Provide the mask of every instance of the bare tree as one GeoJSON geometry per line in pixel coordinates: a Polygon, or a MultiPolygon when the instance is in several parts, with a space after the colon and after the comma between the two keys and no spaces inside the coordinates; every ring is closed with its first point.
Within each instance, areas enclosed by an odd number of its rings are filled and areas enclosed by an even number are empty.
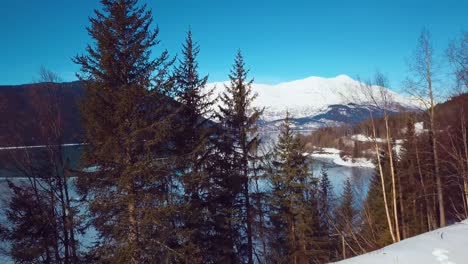
{"type": "Polygon", "coordinates": [[[453,72],[452,72],[455,78],[456,84],[456,93],[459,94],[466,92],[468,92],[468,32],[463,32],[460,38],[452,41],[446,51],[446,54],[453,72]]]}
{"type": "Polygon", "coordinates": [[[434,86],[435,80],[435,73],[438,67],[438,63],[435,59],[429,31],[423,30],[419,37],[417,46],[414,54],[412,63],[409,66],[414,78],[408,78],[407,83],[408,89],[412,94],[420,103],[429,116],[429,134],[431,141],[432,152],[433,172],[436,183],[438,206],[439,211],[440,227],[446,226],[446,221],[444,199],[444,195],[440,170],[438,151],[438,144],[435,115],[435,110],[436,98],[434,86]]]}
{"type": "Polygon", "coordinates": [[[369,118],[371,126],[371,133],[370,137],[372,140],[377,162],[376,166],[377,166],[381,181],[383,199],[387,221],[389,231],[393,242],[401,241],[400,240],[397,207],[396,206],[396,188],[393,161],[392,148],[390,138],[391,138],[388,123],[388,110],[394,107],[392,96],[386,87],[388,84],[386,77],[378,71],[375,75],[374,81],[367,81],[363,82],[359,80],[360,86],[360,91],[353,96],[352,101],[368,106],[369,114],[369,118]],[[376,110],[381,110],[384,116],[386,127],[386,136],[387,150],[391,157],[392,175],[393,213],[393,217],[395,224],[395,228],[393,223],[388,200],[385,180],[381,157],[381,142],[379,142],[376,128],[374,112],[376,110]]]}
{"type": "Polygon", "coordinates": [[[387,150],[389,159],[390,167],[390,172],[392,183],[392,195],[393,209],[395,228],[396,240],[397,242],[401,240],[400,235],[400,227],[398,214],[397,197],[397,187],[395,174],[393,148],[392,143],[392,139],[389,124],[389,117],[388,110],[394,108],[395,108],[392,97],[387,88],[389,87],[388,79],[381,73],[377,72],[375,75],[375,83],[377,87],[378,93],[379,98],[372,97],[374,104],[378,107],[383,111],[383,115],[385,126],[385,131],[387,150]]]}
{"type": "MultiPolygon", "coordinates": [[[[42,67],[39,73],[39,81],[43,84],[30,92],[28,100],[31,102],[35,115],[33,119],[39,130],[36,136],[40,138],[40,146],[27,146],[17,147],[12,153],[12,161],[11,168],[27,179],[26,184],[18,184],[11,181],[10,186],[14,194],[9,204],[8,215],[13,224],[21,225],[25,223],[31,227],[21,231],[22,235],[30,235],[34,239],[34,229],[43,226],[46,231],[41,237],[37,237],[30,242],[41,241],[46,245],[36,253],[31,251],[18,253],[13,246],[12,256],[19,261],[32,260],[48,263],[78,263],[78,245],[76,237],[77,230],[76,225],[76,209],[72,204],[70,196],[71,189],[69,165],[65,157],[65,151],[63,147],[63,117],[61,113],[61,98],[60,87],[56,83],[61,80],[56,74],[42,67]],[[22,213],[32,210],[38,210],[39,215],[31,216],[22,213]],[[38,221],[42,217],[46,222],[38,221]]],[[[16,249],[26,251],[21,242],[16,249]]]]}

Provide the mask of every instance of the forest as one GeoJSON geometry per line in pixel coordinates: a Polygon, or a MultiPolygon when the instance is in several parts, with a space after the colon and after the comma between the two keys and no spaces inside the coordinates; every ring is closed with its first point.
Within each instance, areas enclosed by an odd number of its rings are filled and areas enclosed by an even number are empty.
{"type": "Polygon", "coordinates": [[[135,0],[101,0],[102,7],[89,20],[88,32],[93,40],[82,53],[72,59],[82,69],[76,74],[85,86],[85,96],[79,101],[80,119],[83,125],[82,154],[77,164],[73,164],[64,154],[64,116],[59,110],[61,97],[55,84],[61,82],[57,74],[45,69],[41,70],[41,82],[49,83],[46,101],[36,100],[36,118],[41,130],[43,151],[34,152],[29,148],[14,150],[15,167],[27,176],[20,181],[7,181],[11,196],[5,208],[5,221],[0,222],[0,254],[8,256],[16,263],[274,263],[329,263],[365,253],[419,234],[468,218],[468,33],[464,33],[445,50],[444,57],[451,69],[451,78],[456,81],[456,88],[446,102],[439,101],[435,76],[438,70],[429,32],[421,31],[408,74],[407,87],[422,108],[390,112],[395,107],[386,90],[374,87],[389,87],[385,74],[377,72],[372,80],[363,82],[367,103],[382,110],[383,117],[372,117],[358,125],[322,128],[308,135],[295,134],[287,113],[274,146],[266,146],[258,130],[263,110],[251,106],[256,97],[251,88],[253,80],[240,49],[234,58],[225,92],[213,99],[212,91],[206,89],[209,78],[199,73],[198,56],[201,48],[195,40],[196,32],[189,31],[177,57],[159,47],[159,29],[153,20],[152,11],[135,0]],[[341,193],[335,192],[326,168],[318,176],[309,170],[313,160],[306,154],[319,147],[335,147],[352,156],[372,158],[375,168],[363,205],[356,202],[356,183],[348,178],[341,193]],[[369,136],[369,142],[345,141],[357,133],[369,136]]]}

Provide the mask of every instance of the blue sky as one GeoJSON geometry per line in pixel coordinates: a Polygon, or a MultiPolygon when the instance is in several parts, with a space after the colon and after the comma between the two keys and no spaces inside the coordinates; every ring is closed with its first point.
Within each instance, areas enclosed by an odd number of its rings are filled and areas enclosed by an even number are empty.
{"type": "MultiPolygon", "coordinates": [[[[270,84],[313,76],[332,77],[341,74],[366,78],[377,69],[387,74],[393,87],[397,90],[407,73],[406,59],[410,57],[414,49],[419,32],[425,27],[431,32],[436,50],[440,56],[450,40],[458,37],[462,30],[468,30],[468,1],[443,0],[391,1],[361,0],[352,1],[274,0],[144,0],[152,10],[156,23],[160,28],[160,45],[153,50],[157,54],[165,48],[173,55],[178,54],[187,30],[191,26],[196,41],[202,46],[199,61],[202,73],[209,73],[211,82],[225,80],[237,49],[241,49],[256,81],[270,84]]],[[[78,67],[72,63],[71,58],[78,53],[83,53],[86,45],[91,41],[84,27],[89,26],[88,17],[93,16],[93,9],[101,7],[98,0],[79,1],[75,0],[6,0],[1,2],[0,29],[2,37],[0,43],[0,84],[19,84],[33,81],[41,65],[60,74],[65,81],[73,80],[78,67]]]]}

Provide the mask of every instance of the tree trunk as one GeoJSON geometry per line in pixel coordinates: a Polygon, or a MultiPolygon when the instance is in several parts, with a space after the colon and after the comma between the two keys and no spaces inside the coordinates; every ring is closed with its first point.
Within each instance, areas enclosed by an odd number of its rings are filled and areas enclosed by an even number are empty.
{"type": "MultiPolygon", "coordinates": [[[[294,217],[291,217],[291,239],[292,237],[291,246],[292,252],[291,252],[293,259],[292,263],[297,264],[296,244],[295,224],[295,220],[294,217]]],[[[291,203],[292,205],[292,202],[291,203]]]]}
{"type": "MultiPolygon", "coordinates": [[[[257,171],[258,170],[254,169],[255,185],[256,187],[257,197],[256,201],[258,209],[259,217],[259,225],[260,225],[259,229],[259,233],[262,246],[263,259],[263,263],[267,264],[268,263],[269,263],[267,256],[267,243],[265,237],[265,231],[264,229],[265,225],[264,220],[265,222],[265,216],[263,212],[262,203],[262,199],[260,195],[260,190],[259,188],[257,171]]],[[[253,165],[255,169],[255,162],[253,165]]],[[[261,262],[259,258],[258,260],[260,262],[261,262]]]]}
{"type": "Polygon", "coordinates": [[[434,219],[433,212],[431,208],[425,183],[424,178],[421,167],[418,147],[416,141],[414,144],[417,164],[420,181],[422,187],[425,204],[426,210],[426,214],[428,227],[428,231],[435,229],[435,224],[433,220],[434,219]]]}
{"type": "Polygon", "coordinates": [[[430,135],[432,142],[433,161],[434,169],[434,174],[436,179],[437,195],[439,209],[440,227],[444,227],[446,224],[445,210],[443,190],[441,178],[440,173],[439,162],[437,148],[437,142],[435,124],[435,105],[432,85],[431,66],[430,58],[426,56],[427,72],[426,78],[428,85],[430,101],[430,135]]]}
{"type": "Polygon", "coordinates": [[[393,158],[393,152],[392,145],[390,139],[390,133],[388,123],[388,117],[385,111],[384,116],[384,117],[386,132],[387,149],[389,157],[390,168],[390,172],[392,181],[392,195],[395,227],[396,241],[397,242],[401,241],[400,240],[400,231],[399,227],[398,210],[397,200],[396,187],[395,172],[393,158]]]}
{"type": "Polygon", "coordinates": [[[246,176],[246,177],[244,185],[244,193],[246,201],[245,202],[246,209],[247,225],[248,253],[248,262],[249,264],[253,264],[253,253],[252,224],[251,210],[250,199],[248,184],[248,176],[246,176]]]}
{"type": "Polygon", "coordinates": [[[247,132],[243,126],[241,129],[241,139],[240,141],[242,149],[242,168],[244,189],[245,207],[246,213],[247,241],[247,245],[248,263],[253,264],[253,242],[252,235],[253,237],[252,228],[252,220],[250,200],[249,187],[249,152],[247,144],[247,132]]]}
{"type": "Polygon", "coordinates": [[[378,144],[376,140],[376,132],[374,120],[372,116],[372,113],[370,112],[371,121],[372,125],[372,131],[373,135],[376,154],[379,172],[381,180],[382,191],[385,210],[390,234],[393,242],[396,242],[395,234],[394,233],[391,219],[388,204],[386,195],[385,182],[380,156],[380,152],[378,144]]]}
{"type": "Polygon", "coordinates": [[[67,216],[68,229],[70,233],[70,243],[71,251],[72,263],[77,263],[78,259],[77,258],[77,248],[76,244],[75,233],[74,235],[75,229],[74,216],[71,212],[71,203],[69,195],[69,190],[67,173],[68,173],[67,169],[65,167],[64,172],[64,188],[66,203],[67,212],[68,212],[67,216]]]}
{"type": "Polygon", "coordinates": [[[397,179],[398,195],[400,209],[401,213],[400,212],[401,218],[401,227],[403,240],[404,239],[408,237],[407,230],[407,224],[405,221],[405,216],[406,218],[405,211],[405,205],[403,201],[403,196],[401,186],[401,178],[398,173],[397,175],[397,179]]]}
{"type": "Polygon", "coordinates": [[[128,217],[129,225],[128,240],[130,248],[130,264],[140,264],[139,258],[138,241],[138,232],[136,214],[136,210],[135,191],[132,183],[127,185],[128,191],[129,200],[127,205],[128,209],[128,217]]]}
{"type": "Polygon", "coordinates": [[[344,235],[341,235],[342,245],[342,255],[343,259],[346,259],[346,251],[345,242],[344,235]]]}
{"type": "MultiPolygon", "coordinates": [[[[462,135],[464,147],[465,157],[466,166],[464,166],[464,170],[463,179],[464,184],[465,204],[465,208],[468,208],[468,143],[466,125],[464,111],[462,108],[461,113],[461,117],[462,135]]],[[[465,216],[468,217],[468,214],[465,216]]]]}

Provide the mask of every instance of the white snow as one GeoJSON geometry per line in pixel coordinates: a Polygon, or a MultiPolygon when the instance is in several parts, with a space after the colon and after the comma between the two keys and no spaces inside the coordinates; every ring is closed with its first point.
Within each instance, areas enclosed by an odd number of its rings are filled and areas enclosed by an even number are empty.
{"type": "MultiPolygon", "coordinates": [[[[268,121],[283,119],[287,110],[293,117],[297,118],[311,116],[320,113],[330,105],[334,104],[365,103],[365,97],[362,91],[362,83],[351,78],[345,75],[340,75],[333,78],[311,77],[303,79],[271,85],[255,83],[252,86],[253,92],[259,94],[253,103],[253,107],[266,107],[263,118],[268,121]]],[[[395,102],[405,106],[414,107],[414,102],[410,99],[390,90],[388,90],[395,102]]],[[[208,83],[207,88],[211,89],[215,87],[213,97],[225,91],[225,87],[229,82],[208,83]]],[[[378,87],[375,86],[376,92],[378,87]]]]}
{"type": "MultiPolygon", "coordinates": [[[[353,140],[363,142],[369,142],[386,143],[387,141],[386,139],[378,138],[373,139],[375,138],[366,135],[360,134],[355,134],[357,135],[352,135],[351,138],[353,140]]],[[[404,140],[402,139],[398,139],[393,143],[395,143],[394,150],[398,153],[402,152],[401,151],[401,146],[404,142],[404,140]]]]}
{"type": "Polygon", "coordinates": [[[341,157],[340,155],[341,151],[337,149],[333,148],[323,148],[319,151],[315,151],[309,155],[314,159],[321,160],[321,161],[330,162],[340,166],[351,167],[359,167],[374,168],[375,166],[372,161],[364,158],[357,158],[353,159],[347,156],[341,157]]]}
{"type": "Polygon", "coordinates": [[[418,122],[414,124],[415,134],[418,135],[426,132],[427,130],[428,129],[424,129],[424,123],[422,122],[418,122]]]}
{"type": "MultiPolygon", "coordinates": [[[[18,146],[4,147],[0,147],[0,150],[12,150],[27,149],[44,148],[48,146],[46,145],[32,145],[28,146],[18,146]]],[[[85,145],[85,143],[69,143],[65,144],[61,144],[62,147],[78,146],[85,145]]]]}
{"type": "Polygon", "coordinates": [[[395,152],[397,157],[401,157],[403,149],[402,145],[397,143],[393,148],[393,149],[395,152]]]}
{"type": "Polygon", "coordinates": [[[468,219],[464,221],[407,239],[401,241],[378,250],[359,256],[348,259],[336,263],[347,264],[392,264],[396,263],[401,264],[415,264],[419,263],[430,264],[461,264],[468,263],[468,219]]]}
{"type": "Polygon", "coordinates": [[[333,148],[322,148],[321,151],[326,153],[333,154],[340,154],[341,152],[341,150],[333,148]]]}
{"type": "Polygon", "coordinates": [[[374,139],[373,137],[361,134],[351,135],[351,139],[362,142],[376,142],[381,143],[385,142],[385,140],[381,138],[376,138],[374,139]]]}

